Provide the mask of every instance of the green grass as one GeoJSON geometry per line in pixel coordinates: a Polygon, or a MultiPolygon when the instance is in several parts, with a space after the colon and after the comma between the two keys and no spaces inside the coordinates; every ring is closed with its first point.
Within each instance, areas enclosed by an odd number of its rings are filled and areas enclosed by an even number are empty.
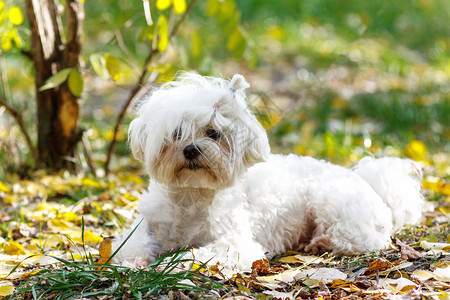
{"type": "MultiPolygon", "coordinates": [[[[189,249],[182,249],[163,255],[142,269],[117,266],[108,264],[136,230],[140,222],[104,264],[96,264],[91,254],[87,252],[85,245],[85,225],[83,217],[82,222],[82,238],[84,254],[81,262],[69,261],[58,257],[54,257],[59,263],[45,268],[25,279],[19,279],[19,286],[9,299],[15,299],[19,298],[30,299],[68,299],[92,297],[123,298],[147,299],[152,296],[166,294],[174,290],[180,290],[203,294],[218,295],[219,291],[224,290],[224,286],[199,273],[205,265],[193,267],[193,260],[184,258],[189,249]]],[[[19,264],[10,273],[20,266],[19,264]]]]}
{"type": "Polygon", "coordinates": [[[97,265],[89,258],[83,263],[72,262],[58,258],[61,265],[42,270],[26,279],[20,279],[20,285],[8,299],[16,299],[20,298],[31,299],[68,299],[104,296],[108,299],[113,298],[129,298],[142,299],[157,295],[166,294],[173,290],[191,291],[195,293],[215,295],[225,288],[220,284],[199,273],[199,269],[190,268],[191,260],[183,258],[188,250],[178,250],[160,257],[144,269],[137,269],[108,265],[97,265]],[[185,268],[179,268],[182,264],[185,268]]]}

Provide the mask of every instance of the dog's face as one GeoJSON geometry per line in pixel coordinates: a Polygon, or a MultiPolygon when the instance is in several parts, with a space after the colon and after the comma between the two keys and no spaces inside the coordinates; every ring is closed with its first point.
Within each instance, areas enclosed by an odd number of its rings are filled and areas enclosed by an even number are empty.
{"type": "Polygon", "coordinates": [[[250,166],[265,159],[270,151],[265,131],[248,109],[243,90],[249,85],[241,75],[235,75],[230,81],[218,78],[210,78],[185,72],[178,80],[168,84],[144,99],[139,111],[139,116],[130,124],[129,137],[130,145],[135,157],[143,162],[151,178],[161,183],[180,187],[221,189],[229,186],[250,166]]]}

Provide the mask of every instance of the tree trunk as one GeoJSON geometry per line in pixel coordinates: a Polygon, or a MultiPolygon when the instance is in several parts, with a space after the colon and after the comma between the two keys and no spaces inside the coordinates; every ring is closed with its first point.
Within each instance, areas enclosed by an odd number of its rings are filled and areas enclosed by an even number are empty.
{"type": "Polygon", "coordinates": [[[82,130],[79,126],[79,118],[80,108],[79,99],[71,93],[66,82],[61,85],[51,89],[39,91],[49,77],[66,68],[79,68],[79,60],[81,49],[82,26],[84,17],[83,3],[79,0],[66,0],[66,34],[64,35],[62,23],[54,0],[27,0],[27,11],[32,35],[31,54],[35,69],[35,81],[37,106],[38,152],[40,167],[46,167],[58,170],[63,168],[74,169],[74,158],[76,147],[82,136],[82,130]],[[62,36],[66,36],[66,41],[62,42],[62,36]]]}

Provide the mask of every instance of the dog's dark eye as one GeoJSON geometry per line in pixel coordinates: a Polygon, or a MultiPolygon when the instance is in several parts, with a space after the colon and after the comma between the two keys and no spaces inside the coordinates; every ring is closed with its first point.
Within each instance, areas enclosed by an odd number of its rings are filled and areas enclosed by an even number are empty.
{"type": "Polygon", "coordinates": [[[222,135],[222,133],[216,130],[211,128],[206,131],[206,135],[210,138],[216,141],[219,141],[221,139],[222,135]]]}
{"type": "Polygon", "coordinates": [[[173,139],[175,140],[177,140],[181,139],[182,135],[182,132],[180,128],[179,128],[175,130],[173,134],[173,139]]]}

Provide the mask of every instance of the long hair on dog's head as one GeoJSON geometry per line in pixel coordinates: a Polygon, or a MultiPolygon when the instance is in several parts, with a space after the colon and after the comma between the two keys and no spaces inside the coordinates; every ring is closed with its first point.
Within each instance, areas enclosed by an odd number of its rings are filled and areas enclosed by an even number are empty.
{"type": "Polygon", "coordinates": [[[164,184],[185,187],[218,189],[230,186],[249,166],[266,159],[270,151],[265,131],[249,110],[244,91],[249,85],[242,75],[236,74],[230,81],[220,78],[204,77],[197,74],[181,72],[175,81],[166,84],[143,99],[139,107],[138,116],[129,126],[129,143],[134,156],[145,164],[146,169],[152,179],[164,184]]]}

